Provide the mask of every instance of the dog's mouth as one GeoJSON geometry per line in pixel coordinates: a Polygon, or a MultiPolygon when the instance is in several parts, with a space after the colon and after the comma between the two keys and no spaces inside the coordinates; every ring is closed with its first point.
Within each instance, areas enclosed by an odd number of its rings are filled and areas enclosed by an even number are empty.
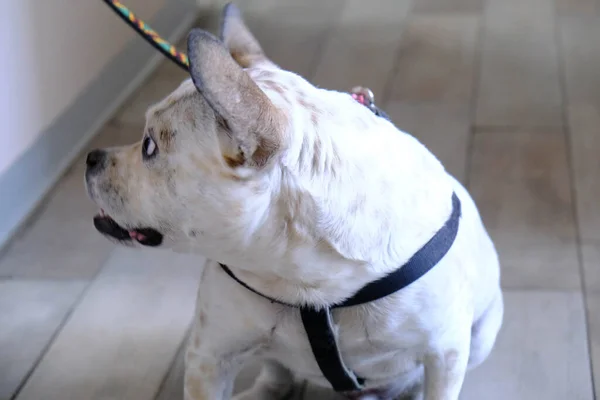
{"type": "Polygon", "coordinates": [[[152,228],[144,227],[133,229],[126,229],[122,227],[102,210],[94,218],[94,226],[99,232],[120,242],[125,243],[135,241],[145,246],[156,247],[162,244],[163,238],[163,234],[152,228]]]}

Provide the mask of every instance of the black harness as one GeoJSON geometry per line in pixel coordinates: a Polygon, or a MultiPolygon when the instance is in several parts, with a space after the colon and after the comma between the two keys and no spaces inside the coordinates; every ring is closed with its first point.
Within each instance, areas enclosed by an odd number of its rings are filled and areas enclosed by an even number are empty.
{"type": "MultiPolygon", "coordinates": [[[[447,221],[435,235],[401,267],[389,274],[366,285],[351,297],[343,302],[323,308],[317,308],[313,306],[289,304],[262,294],[239,279],[235,275],[226,265],[220,264],[221,268],[233,279],[248,290],[272,302],[299,309],[304,327],[313,353],[323,375],[337,392],[350,392],[361,391],[364,387],[365,379],[357,376],[351,370],[347,368],[340,353],[334,334],[331,310],[337,308],[349,307],[363,304],[378,300],[394,293],[406,287],[417,280],[438,264],[450,249],[457,235],[461,213],[461,204],[456,194],[452,194],[452,211],[447,221]]],[[[370,103],[369,107],[378,115],[387,118],[383,112],[370,103]]]]}

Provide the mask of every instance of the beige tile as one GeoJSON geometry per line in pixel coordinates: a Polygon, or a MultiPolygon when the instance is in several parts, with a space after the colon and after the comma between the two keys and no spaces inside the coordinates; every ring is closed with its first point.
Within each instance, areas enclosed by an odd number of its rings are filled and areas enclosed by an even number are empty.
{"type": "Polygon", "coordinates": [[[591,385],[587,339],[583,302],[580,293],[542,292],[529,292],[511,291],[505,293],[505,319],[495,347],[489,359],[468,374],[463,389],[461,400],[507,400],[528,400],[533,399],[556,400],[590,400],[594,398],[591,385]]]}
{"type": "Polygon", "coordinates": [[[172,72],[160,70],[161,74],[155,72],[149,79],[144,82],[119,111],[115,117],[114,120],[120,123],[135,124],[145,124],[145,113],[150,106],[160,101],[176,89],[187,76],[186,74],[175,73],[171,67],[164,67],[172,72]]]}
{"type": "Polygon", "coordinates": [[[33,367],[57,330],[65,319],[86,285],[84,282],[28,281],[0,281],[0,399],[9,399],[33,367]]]}
{"type": "Polygon", "coordinates": [[[587,303],[588,310],[587,310],[590,339],[590,345],[592,364],[594,383],[595,381],[595,392],[596,399],[600,398],[600,293],[588,293],[586,301],[587,303]]]}
{"type": "Polygon", "coordinates": [[[600,156],[600,135],[598,130],[600,126],[600,100],[597,106],[589,105],[578,105],[569,107],[569,117],[571,149],[571,156],[575,188],[580,234],[584,240],[593,240],[600,243],[600,178],[600,156]]]}
{"type": "Polygon", "coordinates": [[[413,12],[416,13],[442,13],[446,14],[450,13],[465,14],[478,14],[482,12],[483,8],[483,0],[416,0],[414,5],[413,12]]]}
{"type": "Polygon", "coordinates": [[[258,2],[254,1],[249,4],[239,3],[244,12],[246,22],[261,44],[267,55],[283,68],[296,72],[306,78],[310,78],[313,74],[322,45],[327,33],[331,28],[342,9],[343,0],[322,1],[320,0],[290,1],[266,0],[258,2]]]}
{"type": "Polygon", "coordinates": [[[600,296],[600,241],[588,241],[584,239],[581,248],[584,278],[584,283],[587,293],[593,293],[600,296]]]}
{"type": "Polygon", "coordinates": [[[382,0],[377,2],[377,6],[362,0],[348,0],[328,38],[324,45],[313,81],[317,85],[325,88],[343,91],[348,91],[353,87],[359,85],[369,87],[380,99],[384,94],[384,90],[392,72],[403,27],[402,23],[410,7],[410,0],[382,0]]]}
{"type": "MultiPolygon", "coordinates": [[[[161,100],[173,91],[185,80],[189,78],[189,73],[170,60],[165,58],[145,82],[143,82],[116,114],[114,120],[121,123],[145,125],[145,113],[148,108],[161,100]]],[[[194,25],[194,28],[200,28],[208,30],[216,35],[221,14],[215,8],[211,8],[202,12],[203,14],[194,25]]],[[[174,44],[179,50],[187,53],[187,35],[174,44]]]]}
{"type": "MultiPolygon", "coordinates": [[[[220,24],[222,7],[224,6],[225,2],[221,5],[211,4],[206,4],[200,5],[200,15],[197,21],[194,23],[193,28],[200,28],[208,31],[215,35],[219,35],[220,24]]],[[[180,82],[189,77],[189,73],[170,60],[165,58],[161,63],[154,74],[157,79],[161,79],[170,80],[174,82],[180,82]]],[[[180,51],[187,53],[187,34],[185,34],[177,41],[172,44],[180,51]]],[[[213,0],[195,0],[196,2],[213,3],[213,0]]]]}
{"type": "Polygon", "coordinates": [[[199,276],[204,261],[200,258],[173,254],[166,251],[130,249],[119,247],[112,255],[106,266],[90,288],[19,395],[18,400],[112,399],[147,400],[154,396],[175,355],[191,321],[199,276]]]}
{"type": "Polygon", "coordinates": [[[582,258],[585,277],[585,286],[588,291],[600,292],[600,202],[600,184],[598,177],[600,170],[600,160],[598,156],[600,149],[600,137],[597,130],[600,125],[600,92],[597,87],[600,82],[597,72],[597,67],[600,63],[600,46],[595,39],[600,33],[600,17],[587,17],[583,18],[561,18],[561,40],[565,65],[566,85],[569,106],[567,110],[570,131],[571,157],[577,206],[578,224],[582,241],[582,258]]]}
{"type": "MultiPolygon", "coordinates": [[[[113,147],[118,146],[129,145],[141,140],[144,133],[144,124],[122,124],[113,122],[107,124],[97,136],[91,141],[86,150],[97,148],[113,147]]],[[[76,163],[77,167],[85,168],[85,151],[76,163]]]]}
{"type": "Polygon", "coordinates": [[[428,15],[426,16],[414,16],[408,19],[401,43],[398,64],[392,84],[390,100],[409,102],[440,102],[455,105],[470,104],[475,74],[476,48],[478,41],[477,37],[479,18],[471,16],[428,15]]]}
{"type": "MultiPolygon", "coordinates": [[[[189,73],[178,65],[171,61],[166,58],[159,66],[155,72],[152,77],[159,80],[169,81],[174,82],[176,86],[178,82],[182,82],[186,79],[190,77],[189,73]]],[[[187,46],[184,42],[184,46],[178,46],[179,50],[187,52],[187,46]]]]}
{"type": "Polygon", "coordinates": [[[459,109],[452,107],[428,104],[414,105],[406,103],[393,103],[385,107],[388,113],[398,128],[416,137],[443,163],[448,172],[464,183],[466,174],[467,156],[467,151],[470,133],[470,121],[468,108],[459,109]]]}
{"type": "Polygon", "coordinates": [[[563,125],[560,94],[558,59],[554,32],[555,20],[552,2],[547,0],[505,0],[488,2],[487,9],[485,13],[480,80],[478,87],[476,122],[479,126],[559,126],[563,125]]]}
{"type": "Polygon", "coordinates": [[[42,279],[92,279],[110,254],[115,246],[96,232],[92,220],[98,209],[87,198],[83,184],[83,174],[72,173],[65,182],[61,182],[50,196],[44,202],[33,218],[12,241],[0,259],[0,276],[13,278],[42,279]]]}
{"type": "Polygon", "coordinates": [[[577,15],[579,16],[592,15],[600,11],[600,3],[596,0],[556,0],[556,11],[558,15],[577,15]]]}
{"type": "MultiPolygon", "coordinates": [[[[115,246],[103,237],[95,230],[92,220],[98,209],[88,198],[84,186],[85,150],[45,200],[43,200],[41,207],[16,237],[12,241],[0,259],[0,276],[19,278],[88,279],[92,278],[109,256],[115,246]]],[[[116,126],[110,123],[92,140],[87,149],[128,144],[141,138],[142,126],[116,126]]]]}
{"type": "MultiPolygon", "coordinates": [[[[220,35],[221,16],[224,6],[232,0],[194,0],[197,2],[204,2],[204,5],[194,26],[194,27],[206,30],[216,35],[220,35]]],[[[187,44],[187,37],[183,37],[179,42],[183,42],[186,44],[181,48],[185,49],[187,44]]],[[[239,2],[235,3],[239,5],[239,2]]]]}
{"type": "Polygon", "coordinates": [[[184,394],[183,387],[184,383],[185,359],[185,350],[187,341],[187,337],[181,345],[173,362],[160,388],[155,400],[176,400],[184,399],[184,394]]]}
{"type": "Polygon", "coordinates": [[[470,171],[470,190],[478,205],[484,221],[498,249],[502,267],[502,282],[505,288],[527,288],[576,290],[580,288],[580,281],[576,247],[575,231],[564,135],[556,131],[546,130],[535,132],[522,130],[478,133],[474,137],[472,161],[470,171]]]}
{"type": "Polygon", "coordinates": [[[600,108],[600,77],[598,73],[598,68],[600,64],[600,22],[600,16],[563,18],[559,19],[561,32],[560,39],[565,73],[568,102],[570,106],[593,105],[600,108]]]}

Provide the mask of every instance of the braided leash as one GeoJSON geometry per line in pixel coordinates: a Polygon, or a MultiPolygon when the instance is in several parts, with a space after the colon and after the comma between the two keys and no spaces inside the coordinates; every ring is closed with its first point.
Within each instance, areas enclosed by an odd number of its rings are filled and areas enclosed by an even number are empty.
{"type": "Polygon", "coordinates": [[[136,17],[134,13],[121,3],[115,0],[103,0],[108,5],[125,21],[148,42],[156,48],[168,58],[185,70],[189,70],[189,61],[186,54],[177,50],[174,46],[164,39],[145,22],[136,17]]]}
{"type": "MultiPolygon", "coordinates": [[[[146,23],[140,19],[128,8],[117,0],[104,0],[104,2],[141,36],[165,56],[185,70],[189,71],[189,60],[186,54],[177,50],[173,45],[163,38],[146,23]]],[[[375,105],[373,92],[367,88],[358,86],[351,89],[351,94],[354,99],[368,108],[377,115],[389,120],[389,117],[380,109],[375,105]]]]}

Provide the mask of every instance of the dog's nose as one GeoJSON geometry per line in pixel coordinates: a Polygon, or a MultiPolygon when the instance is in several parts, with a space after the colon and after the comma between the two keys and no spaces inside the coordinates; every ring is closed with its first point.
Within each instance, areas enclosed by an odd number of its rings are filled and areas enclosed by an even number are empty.
{"type": "Polygon", "coordinates": [[[87,169],[87,173],[92,174],[96,173],[104,168],[106,157],[106,151],[97,149],[88,153],[86,160],[87,169]]]}

